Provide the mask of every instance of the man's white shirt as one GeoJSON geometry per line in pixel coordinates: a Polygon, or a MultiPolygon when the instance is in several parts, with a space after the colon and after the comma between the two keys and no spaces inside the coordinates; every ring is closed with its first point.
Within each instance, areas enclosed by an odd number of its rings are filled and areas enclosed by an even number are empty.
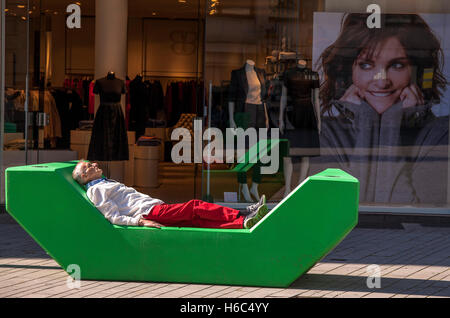
{"type": "Polygon", "coordinates": [[[130,187],[128,187],[121,183],[112,180],[100,179],[87,184],[87,195],[90,200],[112,224],[132,226],[137,226],[141,216],[149,213],[152,208],[157,205],[164,204],[164,202],[141,193],[130,187]]]}

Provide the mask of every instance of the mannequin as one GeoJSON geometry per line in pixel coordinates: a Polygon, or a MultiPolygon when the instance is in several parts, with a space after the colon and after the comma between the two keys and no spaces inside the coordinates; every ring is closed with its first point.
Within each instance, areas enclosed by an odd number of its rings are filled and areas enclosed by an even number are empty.
{"type": "MultiPolygon", "coordinates": [[[[251,60],[247,60],[242,68],[232,71],[229,95],[229,116],[230,128],[236,129],[238,127],[235,121],[235,111],[238,113],[245,113],[250,118],[248,124],[243,123],[244,129],[251,127],[257,128],[268,128],[268,117],[264,102],[267,94],[266,89],[265,71],[255,67],[255,62],[251,60]]],[[[238,174],[239,192],[243,195],[245,202],[253,202],[252,196],[257,202],[260,198],[258,188],[261,176],[260,171],[260,165],[257,163],[253,169],[252,184],[250,190],[247,183],[245,174],[238,174]]]]}
{"type": "Polygon", "coordinates": [[[126,93],[125,81],[115,77],[115,72],[109,71],[106,76],[95,81],[93,93],[100,95],[100,105],[95,115],[94,126],[93,125],[87,160],[94,161],[106,162],[109,167],[109,162],[116,161],[125,161],[129,160],[128,139],[121,102],[122,95],[126,93]]]}
{"type": "MultiPolygon", "coordinates": [[[[247,74],[251,74],[250,78],[247,75],[247,80],[249,85],[254,84],[252,85],[257,91],[257,86],[262,84],[260,83],[255,81],[255,76],[257,79],[257,77],[255,69],[255,62],[252,60],[247,60],[244,66],[246,75],[247,74]]],[[[237,126],[234,120],[235,102],[230,100],[229,104],[229,108],[230,128],[236,129],[238,127],[237,126]]],[[[262,102],[256,98],[256,99],[257,104],[262,102]]],[[[248,93],[246,103],[249,98],[248,93]]]]}
{"type": "MultiPolygon", "coordinates": [[[[280,106],[279,123],[280,133],[289,139],[293,146],[301,148],[306,146],[298,139],[311,137],[315,140],[308,143],[308,147],[320,149],[318,138],[321,130],[320,105],[319,94],[318,75],[307,68],[307,62],[304,60],[299,60],[296,66],[296,70],[289,70],[283,75],[287,77],[283,79],[282,94],[280,102],[280,106]],[[311,126],[304,129],[300,123],[296,129],[298,131],[287,131],[285,121],[285,115],[288,93],[295,93],[289,91],[288,86],[291,90],[299,91],[302,85],[307,85],[311,87],[310,98],[310,106],[308,106],[309,101],[305,99],[304,95],[299,98],[297,94],[293,101],[294,107],[298,107],[302,108],[309,107],[314,113],[314,118],[309,116],[310,120],[317,121],[311,126]]],[[[307,176],[309,168],[309,157],[318,155],[318,152],[306,150],[306,154],[302,151],[298,152],[291,148],[290,154],[296,156],[300,156],[300,171],[298,183],[299,185],[307,176]]],[[[283,159],[284,165],[285,189],[284,198],[291,192],[291,188],[293,168],[292,157],[286,157],[283,159]]]]}
{"type": "Polygon", "coordinates": [[[115,76],[115,72],[111,71],[110,70],[107,74],[107,79],[110,80],[117,78],[115,76]]]}

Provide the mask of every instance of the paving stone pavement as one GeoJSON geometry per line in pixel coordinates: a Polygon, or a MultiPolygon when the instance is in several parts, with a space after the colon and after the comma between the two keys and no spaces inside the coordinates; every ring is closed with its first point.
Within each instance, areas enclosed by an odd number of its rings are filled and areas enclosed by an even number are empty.
{"type": "Polygon", "coordinates": [[[404,229],[378,229],[356,228],[327,256],[288,288],[270,288],[191,284],[179,284],[130,282],[80,281],[80,288],[69,288],[67,283],[71,281],[69,277],[54,260],[49,257],[20,226],[6,217],[0,215],[0,298],[156,298],[289,298],[293,297],[364,298],[450,297],[450,228],[425,227],[415,224],[404,224],[404,229]],[[376,275],[378,270],[380,274],[379,280],[369,275],[376,275]],[[378,265],[370,269],[368,265],[378,265]]]}

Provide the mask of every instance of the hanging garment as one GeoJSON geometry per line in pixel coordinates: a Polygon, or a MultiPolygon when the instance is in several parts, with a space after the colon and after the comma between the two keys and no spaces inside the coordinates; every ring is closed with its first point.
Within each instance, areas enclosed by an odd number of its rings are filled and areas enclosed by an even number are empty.
{"type": "Polygon", "coordinates": [[[287,112],[286,116],[294,127],[293,131],[286,129],[283,137],[290,140],[291,151],[299,155],[311,157],[320,155],[320,144],[317,120],[315,113],[314,106],[312,102],[312,95],[313,89],[319,88],[318,74],[306,68],[303,69],[296,67],[286,71],[283,76],[283,82],[287,90],[288,95],[290,98],[290,105],[293,109],[287,112]],[[297,147],[298,151],[292,149],[297,147]]]}
{"type": "Polygon", "coordinates": [[[83,95],[81,96],[83,105],[89,106],[89,90],[91,81],[89,80],[83,80],[82,84],[83,86],[83,95]]]}
{"type": "Polygon", "coordinates": [[[89,118],[89,114],[86,107],[85,108],[80,97],[77,92],[76,92],[72,90],[68,90],[66,93],[66,97],[69,103],[69,114],[70,118],[69,123],[71,129],[73,130],[79,128],[79,123],[84,120],[88,120],[89,118]]]}
{"type": "Polygon", "coordinates": [[[190,99],[191,97],[190,104],[190,113],[197,113],[197,85],[195,81],[191,81],[190,84],[190,94],[191,92],[190,99]]]}
{"type": "Polygon", "coordinates": [[[164,95],[162,86],[160,82],[161,81],[154,81],[152,84],[150,92],[150,103],[149,114],[149,118],[154,119],[156,119],[158,111],[164,109],[164,95]]]}
{"type": "Polygon", "coordinates": [[[67,96],[66,89],[52,89],[51,93],[54,99],[57,107],[61,122],[62,132],[62,137],[58,144],[58,147],[66,149],[70,148],[70,130],[72,129],[70,123],[71,118],[69,112],[70,105],[67,96]]]}
{"type": "Polygon", "coordinates": [[[95,96],[94,91],[95,81],[91,81],[90,85],[89,86],[89,97],[88,112],[89,114],[94,115],[95,113],[95,96]]]}
{"type": "Polygon", "coordinates": [[[61,138],[62,136],[61,122],[57,107],[53,96],[49,91],[41,92],[33,89],[30,93],[30,111],[39,111],[39,103],[40,93],[42,93],[43,103],[43,112],[49,115],[49,124],[44,127],[44,139],[51,139],[52,147],[56,146],[56,142],[55,138],[61,138]]]}
{"type": "Polygon", "coordinates": [[[129,121],[131,105],[130,98],[130,82],[131,82],[128,78],[126,81],[126,92],[127,90],[126,97],[126,105],[125,110],[126,114],[125,119],[126,125],[126,129],[129,130],[129,121]]]}
{"type": "Polygon", "coordinates": [[[131,103],[129,122],[129,131],[136,131],[136,140],[141,136],[145,134],[145,123],[147,115],[146,111],[148,100],[147,85],[142,81],[142,77],[138,76],[130,82],[130,105],[131,103]]]}
{"type": "Polygon", "coordinates": [[[125,120],[121,105],[121,95],[126,93],[125,81],[115,78],[109,79],[106,77],[95,81],[94,93],[100,95],[100,105],[95,117],[87,159],[93,161],[120,161],[129,160],[128,138],[125,124],[125,120]]]}

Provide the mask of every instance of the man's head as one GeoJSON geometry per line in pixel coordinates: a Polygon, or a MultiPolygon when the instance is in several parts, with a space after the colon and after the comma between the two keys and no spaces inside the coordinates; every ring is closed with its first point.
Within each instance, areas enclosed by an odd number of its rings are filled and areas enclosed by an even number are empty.
{"type": "Polygon", "coordinates": [[[85,185],[90,182],[97,179],[101,178],[102,176],[103,171],[99,168],[97,163],[93,163],[84,161],[85,160],[80,160],[79,162],[74,169],[72,175],[73,179],[79,183],[81,185],[85,185]]]}

